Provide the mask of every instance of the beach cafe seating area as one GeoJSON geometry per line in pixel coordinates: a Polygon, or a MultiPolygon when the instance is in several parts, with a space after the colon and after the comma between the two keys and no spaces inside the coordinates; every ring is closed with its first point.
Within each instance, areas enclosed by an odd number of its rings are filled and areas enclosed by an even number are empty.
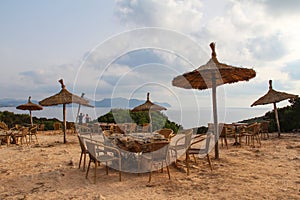
{"type": "Polygon", "coordinates": [[[23,145],[24,144],[28,145],[31,143],[38,143],[37,130],[38,132],[38,125],[34,124],[35,125],[22,126],[17,124],[12,128],[8,128],[8,127],[4,122],[0,122],[0,141],[1,143],[4,142],[9,146],[11,144],[23,145]]]}
{"type": "MultiPolygon", "coordinates": [[[[94,170],[94,182],[96,182],[97,172],[100,164],[105,166],[106,174],[112,169],[119,172],[119,181],[122,181],[122,173],[134,173],[138,174],[149,173],[149,183],[155,171],[167,169],[168,178],[171,178],[169,166],[181,167],[185,169],[187,175],[190,175],[190,170],[191,162],[197,162],[196,157],[206,159],[210,170],[213,170],[212,163],[209,153],[214,148],[214,125],[208,122],[208,130],[206,134],[198,134],[194,133],[193,129],[184,130],[180,130],[175,134],[172,129],[163,128],[152,132],[149,131],[149,123],[144,126],[139,126],[134,123],[115,124],[99,123],[89,123],[91,124],[76,125],[73,132],[77,134],[81,151],[78,168],[82,168],[87,178],[92,167],[94,170]]],[[[262,140],[268,138],[268,121],[264,121],[260,123],[255,122],[250,124],[244,123],[234,123],[230,124],[222,123],[218,124],[220,147],[225,150],[232,147],[236,148],[243,145],[256,146],[262,146],[262,140]]],[[[39,128],[37,125],[31,126],[22,126],[16,125],[10,130],[5,123],[0,122],[0,141],[9,144],[28,145],[31,143],[38,143],[37,132],[39,128]]],[[[61,129],[61,125],[57,125],[56,131],[61,129]]]]}
{"type": "MultiPolygon", "coordinates": [[[[121,157],[120,165],[116,165],[116,162],[106,162],[106,167],[127,172],[140,174],[141,173],[149,172],[149,181],[151,181],[151,176],[153,169],[151,162],[155,161],[159,161],[160,165],[159,169],[166,168],[172,163],[176,166],[180,166],[185,168],[188,176],[190,172],[190,165],[192,161],[197,162],[196,156],[199,158],[206,158],[210,169],[213,170],[212,163],[209,153],[213,148],[214,136],[214,125],[211,123],[208,124],[208,130],[206,134],[195,134],[192,129],[186,130],[181,130],[176,134],[170,129],[162,129],[151,132],[147,129],[139,128],[135,123],[113,124],[96,123],[91,126],[80,126],[76,129],[81,142],[82,154],[89,155],[92,163],[98,157],[90,154],[86,146],[86,141],[98,144],[105,149],[109,147],[117,149],[121,157]],[[162,156],[154,160],[154,154],[158,150],[155,145],[163,147],[166,146],[166,153],[162,150],[159,154],[162,156]],[[186,157],[183,161],[179,162],[181,157],[186,157]],[[193,160],[189,157],[192,156],[193,160]]],[[[220,146],[223,150],[233,147],[241,147],[242,145],[253,146],[262,146],[262,139],[266,139],[269,137],[268,132],[268,121],[264,121],[260,123],[255,122],[250,124],[244,123],[230,123],[232,124],[220,123],[218,124],[220,146]]],[[[169,170],[167,169],[168,177],[171,177],[169,170]]],[[[80,162],[83,159],[81,154],[80,162]]],[[[86,167],[84,163],[83,170],[86,167]]],[[[79,168],[82,166],[79,163],[79,168]]]]}

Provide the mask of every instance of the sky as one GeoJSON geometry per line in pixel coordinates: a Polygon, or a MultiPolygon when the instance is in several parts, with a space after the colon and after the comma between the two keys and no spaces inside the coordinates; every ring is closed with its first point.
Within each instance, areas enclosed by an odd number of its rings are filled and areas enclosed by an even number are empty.
{"type": "Polygon", "coordinates": [[[239,67],[250,68],[256,70],[256,77],[251,80],[217,87],[218,107],[248,107],[268,90],[268,80],[273,79],[273,89],[295,94],[300,94],[300,28],[297,22],[300,18],[300,0],[184,0],[118,0],[114,1],[82,0],[0,0],[0,64],[1,68],[0,91],[0,98],[8,98],[27,99],[29,95],[35,100],[41,100],[60,91],[59,79],[63,78],[68,90],[78,95],[84,92],[87,98],[97,100],[117,97],[145,99],[147,91],[151,93],[150,100],[169,103],[174,108],[194,107],[196,105],[200,107],[211,106],[211,90],[188,90],[175,87],[171,84],[173,78],[205,64],[210,59],[211,51],[208,44],[215,41],[217,57],[220,62],[239,67]]]}

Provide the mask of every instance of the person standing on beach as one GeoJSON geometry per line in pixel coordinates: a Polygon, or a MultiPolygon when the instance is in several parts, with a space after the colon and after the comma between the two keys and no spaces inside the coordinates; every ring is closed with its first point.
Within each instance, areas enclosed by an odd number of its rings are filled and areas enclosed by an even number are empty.
{"type": "Polygon", "coordinates": [[[86,114],[85,119],[86,123],[89,123],[90,121],[90,116],[89,118],[88,114],[86,114]]]}
{"type": "Polygon", "coordinates": [[[84,115],[81,113],[80,114],[78,117],[78,122],[81,126],[82,124],[84,115]]]}

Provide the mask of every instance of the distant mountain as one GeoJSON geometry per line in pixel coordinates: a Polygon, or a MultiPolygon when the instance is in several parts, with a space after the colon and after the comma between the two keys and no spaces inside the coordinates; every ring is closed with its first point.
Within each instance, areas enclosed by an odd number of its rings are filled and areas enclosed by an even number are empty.
{"type": "MultiPolygon", "coordinates": [[[[129,100],[125,98],[119,97],[121,98],[106,98],[100,101],[95,101],[95,107],[105,107],[122,108],[133,108],[139,105],[144,103],[145,101],[146,100],[131,99],[129,100]]],[[[163,106],[167,108],[171,107],[171,105],[167,103],[163,102],[152,102],[158,105],[163,106]]]]}
{"type": "MultiPolygon", "coordinates": [[[[24,104],[28,102],[28,99],[25,100],[19,99],[3,98],[5,99],[0,99],[0,107],[15,107],[19,105],[24,104]]],[[[32,102],[38,104],[38,102],[34,100],[32,100],[32,102]]]]}
{"type": "MultiPolygon", "coordinates": [[[[145,101],[146,100],[131,99],[129,100],[125,98],[119,97],[121,98],[106,98],[100,101],[96,101],[94,102],[90,100],[90,104],[95,106],[96,107],[104,107],[123,108],[132,108],[144,103],[145,101]]],[[[28,100],[12,99],[6,98],[4,99],[0,99],[0,107],[15,107],[21,104],[23,104],[27,103],[28,100]]],[[[152,102],[154,103],[167,108],[170,108],[171,106],[170,104],[163,102],[152,102]]],[[[38,104],[38,101],[34,100],[32,100],[32,102],[38,104]]]]}

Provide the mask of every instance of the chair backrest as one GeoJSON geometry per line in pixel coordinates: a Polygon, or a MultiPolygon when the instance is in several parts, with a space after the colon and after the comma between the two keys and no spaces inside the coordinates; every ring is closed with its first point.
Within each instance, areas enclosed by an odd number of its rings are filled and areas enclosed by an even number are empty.
{"type": "Polygon", "coordinates": [[[268,133],[269,131],[268,132],[269,127],[269,123],[271,122],[267,121],[261,121],[260,124],[261,122],[260,131],[263,133],[268,133]]]}
{"type": "Polygon", "coordinates": [[[185,146],[188,147],[189,147],[191,143],[193,130],[191,129],[190,129],[186,131],[185,134],[185,146]]]}
{"type": "Polygon", "coordinates": [[[125,132],[124,133],[125,127],[121,126],[123,125],[119,125],[115,124],[117,125],[112,125],[110,129],[111,132],[115,133],[119,133],[124,134],[125,132]]]}
{"type": "Polygon", "coordinates": [[[112,126],[105,124],[100,124],[100,129],[101,127],[102,131],[106,130],[110,130],[110,127],[112,126]]]}
{"type": "Polygon", "coordinates": [[[32,134],[36,134],[37,132],[37,125],[33,125],[33,126],[29,128],[29,133],[32,134]]]}
{"type": "Polygon", "coordinates": [[[95,161],[97,160],[96,157],[96,143],[92,141],[87,139],[88,140],[85,140],[86,147],[88,151],[90,158],[90,159],[95,161]]]}
{"type": "Polygon", "coordinates": [[[136,131],[137,124],[135,123],[130,123],[130,125],[129,132],[132,133],[136,131]]]}
{"type": "Polygon", "coordinates": [[[40,131],[44,131],[45,125],[46,124],[39,124],[38,129],[40,131]]]}
{"type": "Polygon", "coordinates": [[[170,138],[173,134],[173,130],[172,129],[164,128],[165,129],[161,129],[157,131],[156,132],[164,136],[166,139],[170,139],[170,138]]]}
{"type": "Polygon", "coordinates": [[[22,136],[24,136],[28,135],[29,128],[27,127],[23,127],[21,128],[22,132],[22,136]]]}
{"type": "Polygon", "coordinates": [[[186,149],[190,146],[192,138],[193,129],[190,129],[186,130],[181,130],[174,138],[173,136],[174,140],[176,137],[175,145],[178,151],[178,149],[186,149]]]}
{"type": "Polygon", "coordinates": [[[101,133],[103,133],[103,135],[107,137],[111,135],[112,133],[112,132],[108,130],[105,130],[101,133]]]}
{"type": "Polygon", "coordinates": [[[8,130],[8,126],[3,122],[0,122],[0,129],[7,130],[8,130]]]}
{"type": "Polygon", "coordinates": [[[142,128],[142,132],[149,132],[151,127],[151,124],[149,123],[145,123],[147,124],[143,124],[142,128]]]}
{"type": "Polygon", "coordinates": [[[61,128],[61,123],[57,122],[56,122],[53,124],[54,130],[60,130],[61,128]]]}
{"type": "MultiPolygon", "coordinates": [[[[225,130],[224,128],[226,127],[225,123],[219,123],[218,126],[218,133],[219,131],[218,135],[220,136],[225,134],[225,130]]],[[[214,130],[215,128],[214,123],[208,123],[208,132],[213,133],[214,135],[214,130]]]]}
{"type": "Polygon", "coordinates": [[[253,134],[258,134],[259,133],[261,124],[256,122],[253,123],[245,127],[245,131],[247,132],[251,132],[253,134]]]}
{"type": "Polygon", "coordinates": [[[78,137],[79,142],[81,149],[83,152],[87,150],[87,148],[85,144],[84,137],[83,137],[79,135],[77,135],[78,137]]]}
{"type": "Polygon", "coordinates": [[[94,123],[92,127],[92,132],[95,133],[99,133],[100,132],[100,128],[99,124],[95,123],[94,123]]]}
{"type": "Polygon", "coordinates": [[[165,160],[166,160],[166,159],[168,155],[169,147],[169,145],[170,147],[169,142],[164,141],[162,142],[157,142],[151,143],[151,150],[152,160],[156,161],[165,160]]]}
{"type": "MultiPolygon", "coordinates": [[[[226,136],[233,135],[235,134],[235,126],[231,124],[224,124],[223,131],[224,129],[224,134],[226,134],[226,136]]],[[[222,131],[221,133],[220,137],[222,135],[222,131]]]]}
{"type": "Polygon", "coordinates": [[[66,124],[66,128],[70,130],[70,129],[73,130],[75,129],[75,126],[74,122],[67,122],[66,124]]]}

